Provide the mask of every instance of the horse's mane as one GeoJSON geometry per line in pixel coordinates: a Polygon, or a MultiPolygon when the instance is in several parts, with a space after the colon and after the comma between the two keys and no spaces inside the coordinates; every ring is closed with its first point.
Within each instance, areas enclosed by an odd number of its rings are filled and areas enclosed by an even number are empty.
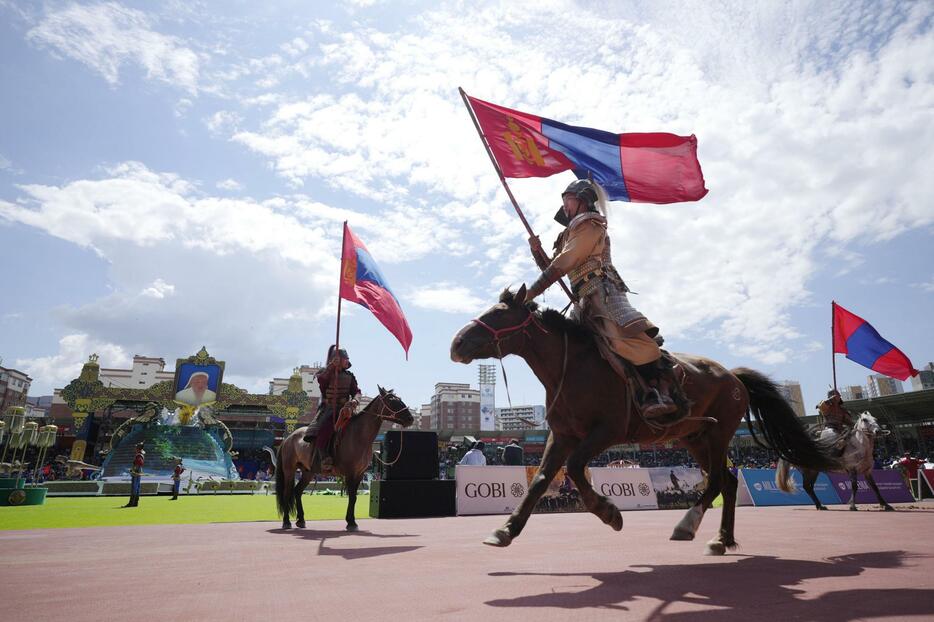
{"type": "MultiPolygon", "coordinates": [[[[558,311],[550,308],[541,310],[537,302],[529,301],[524,304],[528,310],[536,315],[546,329],[565,334],[583,341],[593,341],[593,334],[577,320],[566,317],[558,311]]],[[[500,295],[499,302],[512,306],[517,306],[514,292],[507,288],[500,295]]]]}

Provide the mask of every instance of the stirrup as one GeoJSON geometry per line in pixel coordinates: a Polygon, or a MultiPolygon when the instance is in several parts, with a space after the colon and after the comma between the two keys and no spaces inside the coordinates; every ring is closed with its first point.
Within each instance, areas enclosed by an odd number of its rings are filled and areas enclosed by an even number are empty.
{"type": "Polygon", "coordinates": [[[653,404],[647,400],[641,404],[640,408],[643,416],[650,419],[664,416],[675,412],[679,409],[674,402],[670,400],[666,402],[662,397],[657,388],[649,387],[649,395],[654,395],[655,401],[653,404]]]}

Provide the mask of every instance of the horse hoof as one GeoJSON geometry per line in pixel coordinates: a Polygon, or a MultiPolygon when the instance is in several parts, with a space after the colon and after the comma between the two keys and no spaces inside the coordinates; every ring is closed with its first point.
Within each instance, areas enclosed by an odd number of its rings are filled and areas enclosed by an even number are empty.
{"type": "Polygon", "coordinates": [[[818,506],[817,509],[821,511],[826,511],[829,509],[825,506],[818,506]]]}
{"type": "Polygon", "coordinates": [[[496,530],[487,538],[482,543],[488,545],[498,547],[506,547],[510,545],[512,540],[512,537],[507,530],[502,528],[496,530]]]}
{"type": "Polygon", "coordinates": [[[288,530],[292,527],[290,523],[283,523],[282,528],[284,530],[288,530]]]}
{"type": "Polygon", "coordinates": [[[678,541],[689,541],[693,540],[695,536],[692,532],[682,529],[676,528],[672,534],[669,540],[678,541]]]}
{"type": "Polygon", "coordinates": [[[726,550],[726,546],[722,542],[714,540],[707,543],[706,545],[704,554],[710,556],[721,556],[725,554],[726,550]]]}
{"type": "Polygon", "coordinates": [[[854,506],[852,506],[848,509],[851,511],[858,511],[858,508],[854,506]]]}
{"type": "Polygon", "coordinates": [[[306,526],[305,521],[303,520],[298,520],[300,521],[296,521],[295,526],[298,528],[305,528],[306,526]]]}
{"type": "Polygon", "coordinates": [[[346,528],[346,531],[351,532],[355,532],[359,530],[359,529],[358,525],[354,523],[355,524],[347,524],[346,528]]]}
{"type": "Polygon", "coordinates": [[[887,505],[883,507],[883,511],[889,512],[891,511],[892,512],[896,511],[894,507],[887,505]]]}
{"type": "Polygon", "coordinates": [[[614,508],[614,513],[611,520],[608,524],[614,531],[621,531],[623,527],[623,518],[621,512],[617,509],[614,508]]]}

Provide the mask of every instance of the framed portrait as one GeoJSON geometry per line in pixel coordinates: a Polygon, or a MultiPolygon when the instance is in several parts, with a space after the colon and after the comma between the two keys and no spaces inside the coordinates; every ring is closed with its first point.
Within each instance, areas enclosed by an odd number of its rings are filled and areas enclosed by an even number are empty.
{"type": "Polygon", "coordinates": [[[223,362],[196,356],[188,359],[177,359],[174,388],[175,392],[175,401],[196,407],[202,404],[216,401],[218,392],[221,385],[224,368],[223,362]]]}

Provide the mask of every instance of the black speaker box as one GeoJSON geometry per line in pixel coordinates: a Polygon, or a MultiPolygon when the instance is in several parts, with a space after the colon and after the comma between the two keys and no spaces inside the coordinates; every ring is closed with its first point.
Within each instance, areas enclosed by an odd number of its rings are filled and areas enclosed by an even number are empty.
{"type": "Polygon", "coordinates": [[[426,480],[437,479],[439,472],[437,432],[398,430],[390,430],[385,433],[385,438],[382,444],[382,461],[394,463],[384,467],[383,479],[396,481],[403,480],[426,480]]]}
{"type": "Polygon", "coordinates": [[[456,482],[452,480],[416,480],[396,481],[376,480],[371,483],[369,516],[375,518],[411,518],[453,516],[456,514],[456,482]]]}

